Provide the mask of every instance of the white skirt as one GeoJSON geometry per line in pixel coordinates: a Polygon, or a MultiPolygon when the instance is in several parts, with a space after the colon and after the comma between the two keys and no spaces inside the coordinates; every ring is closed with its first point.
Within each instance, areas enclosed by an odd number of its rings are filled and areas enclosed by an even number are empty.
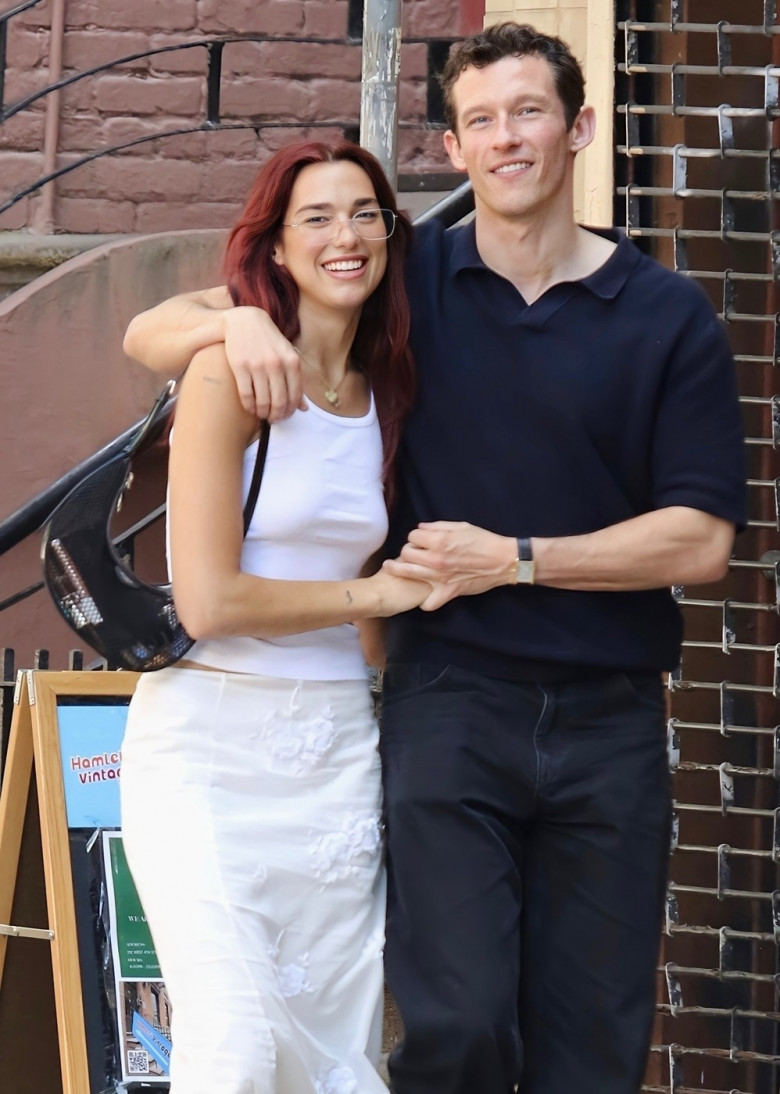
{"type": "Polygon", "coordinates": [[[153,936],[172,1005],[172,1094],[388,1094],[375,1068],[381,1046],[385,891],[380,822],[381,792],[376,723],[365,681],[300,681],[173,667],[141,678],[131,704],[123,750],[121,786],[123,836],[128,859],[153,936]]]}

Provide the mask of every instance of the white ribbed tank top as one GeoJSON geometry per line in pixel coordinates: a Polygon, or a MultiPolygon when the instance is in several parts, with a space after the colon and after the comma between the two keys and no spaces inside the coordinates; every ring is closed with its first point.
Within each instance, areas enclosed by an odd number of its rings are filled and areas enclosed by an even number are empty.
{"type": "MultiPolygon", "coordinates": [[[[336,416],[308,401],[308,410],[272,426],[259,499],[242,548],[241,565],[245,572],[262,577],[286,580],[348,580],[358,576],[366,560],[383,544],[388,529],[381,477],[383,454],[373,394],[368,413],[359,418],[336,416]]],[[[295,679],[332,680],[365,678],[367,671],[354,624],[345,624],[304,633],[269,639],[232,637],[198,641],[186,655],[186,659],[225,670],[295,679]]],[[[243,468],[244,498],[248,492],[256,455],[256,441],[246,449],[243,468]]]]}

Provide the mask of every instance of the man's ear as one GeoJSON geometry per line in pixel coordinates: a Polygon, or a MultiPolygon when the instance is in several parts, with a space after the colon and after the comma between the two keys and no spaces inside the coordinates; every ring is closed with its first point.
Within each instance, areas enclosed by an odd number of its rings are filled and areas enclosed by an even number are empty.
{"type": "Polygon", "coordinates": [[[454,168],[458,171],[464,172],[467,170],[466,165],[462,157],[459,143],[456,134],[451,130],[447,130],[443,138],[445,149],[454,168]]]}
{"type": "Polygon", "coordinates": [[[569,133],[570,150],[574,153],[581,151],[593,141],[596,129],[596,117],[594,108],[586,105],[580,111],[569,133]]]}

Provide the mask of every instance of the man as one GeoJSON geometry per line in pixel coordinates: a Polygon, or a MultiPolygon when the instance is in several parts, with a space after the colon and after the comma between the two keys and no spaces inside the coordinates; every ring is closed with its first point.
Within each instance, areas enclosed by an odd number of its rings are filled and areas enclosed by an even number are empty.
{"type": "MultiPolygon", "coordinates": [[[[407,273],[420,392],[406,429],[400,468],[401,504],[393,515],[390,570],[437,583],[423,609],[395,620],[389,632],[382,730],[389,878],[386,970],[407,1035],[390,1060],[395,1094],[634,1094],[641,1083],[650,1034],[671,814],[661,673],[679,660],[681,623],[669,586],[718,580],[726,571],[736,526],[744,522],[743,449],[734,373],[725,334],[699,288],[658,265],[613,232],[584,230],[573,219],[574,156],[593,139],[594,115],[585,102],[581,70],[564,43],[523,26],[503,23],[465,40],[451,55],[442,79],[450,127],[444,139],[452,163],[474,183],[475,223],[446,232],[433,224],[419,230],[407,273]]],[[[301,399],[299,361],[264,316],[229,313],[223,289],[168,302],[135,321],[128,334],[128,351],[163,371],[174,372],[200,344],[224,339],[245,402],[273,418],[290,413],[301,399]]]]}

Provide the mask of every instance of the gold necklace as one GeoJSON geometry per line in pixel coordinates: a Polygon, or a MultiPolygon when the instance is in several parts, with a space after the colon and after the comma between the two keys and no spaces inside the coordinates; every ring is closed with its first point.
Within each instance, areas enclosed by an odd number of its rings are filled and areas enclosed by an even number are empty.
{"type": "Polygon", "coordinates": [[[314,365],[305,356],[298,347],[293,347],[296,351],[303,362],[317,372],[324,385],[325,391],[325,397],[332,407],[337,408],[340,406],[340,400],[338,392],[350,370],[348,361],[343,375],[336,385],[331,385],[321,368],[314,365]]]}

